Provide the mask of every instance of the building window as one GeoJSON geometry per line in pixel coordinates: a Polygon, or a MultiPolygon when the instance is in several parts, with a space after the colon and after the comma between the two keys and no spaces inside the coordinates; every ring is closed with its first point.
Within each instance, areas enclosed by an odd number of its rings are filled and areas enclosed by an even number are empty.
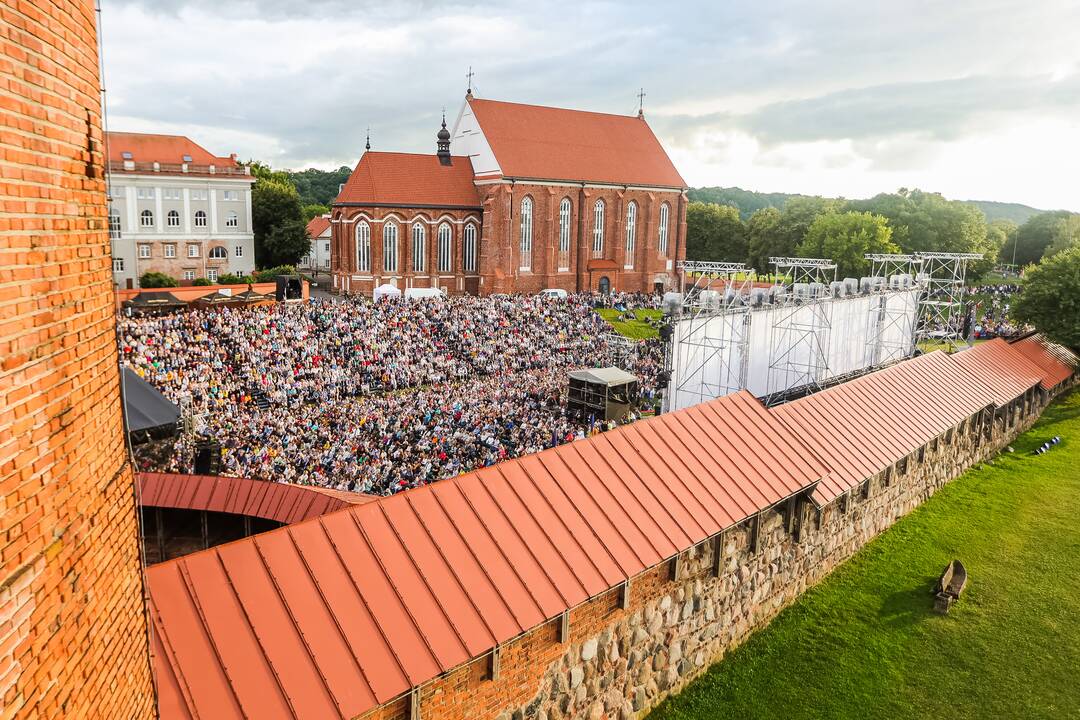
{"type": "Polygon", "coordinates": [[[218,279],[218,272],[216,268],[208,268],[207,271],[207,279],[215,283],[218,279]]]}
{"type": "Polygon", "coordinates": [[[371,254],[370,227],[367,222],[362,221],[357,225],[356,232],[356,244],[357,266],[358,271],[370,272],[371,268],[371,254]]]}
{"type": "Polygon", "coordinates": [[[110,185],[106,193],[110,199],[117,198],[124,198],[124,186],[118,186],[114,187],[110,185]]]}
{"type": "Polygon", "coordinates": [[[188,245],[187,258],[196,258],[200,256],[200,250],[198,245],[191,244],[193,245],[188,245]]]}
{"type": "Polygon", "coordinates": [[[205,211],[201,210],[197,210],[194,214],[194,226],[200,228],[205,228],[207,225],[207,215],[205,211]]]}
{"type": "Polygon", "coordinates": [[[593,257],[598,258],[603,257],[604,245],[604,220],[605,206],[603,200],[597,200],[594,206],[593,248],[593,257]]]}
{"type": "Polygon", "coordinates": [[[325,268],[329,268],[330,266],[330,260],[329,258],[325,258],[322,262],[322,266],[325,268]]]}
{"type": "Polygon", "coordinates": [[[174,210],[170,210],[167,214],[167,226],[171,228],[180,228],[180,216],[178,211],[174,210]]]}
{"type": "Polygon", "coordinates": [[[208,195],[207,190],[203,189],[204,190],[190,190],[190,200],[205,201],[208,199],[208,195]]]}
{"type": "Polygon", "coordinates": [[[477,268],[477,229],[475,224],[470,223],[465,226],[463,233],[463,263],[464,271],[469,272],[475,272],[477,268]]]}
{"type": "Polygon", "coordinates": [[[165,244],[164,247],[164,258],[176,258],[176,244],[165,244]]]}
{"type": "Polygon", "coordinates": [[[443,273],[450,273],[453,269],[453,250],[452,231],[449,224],[445,223],[439,226],[437,239],[438,241],[438,272],[443,273]]]}
{"type": "Polygon", "coordinates": [[[113,272],[124,272],[124,262],[123,258],[113,258],[113,272]]]}
{"type": "Polygon", "coordinates": [[[241,246],[235,246],[234,249],[234,256],[240,258],[238,257],[243,257],[243,247],[241,246]]]}
{"type": "Polygon", "coordinates": [[[634,267],[634,258],[636,239],[636,224],[637,206],[634,201],[630,201],[627,206],[626,229],[625,248],[624,269],[630,269],[634,267]]]}
{"type": "Polygon", "coordinates": [[[665,202],[660,206],[659,227],[659,234],[658,249],[661,254],[666,255],[668,251],[668,235],[669,213],[669,205],[665,202]]]}
{"type": "Polygon", "coordinates": [[[209,252],[208,258],[212,260],[225,260],[228,256],[226,248],[222,246],[217,246],[212,248],[209,252]]]}
{"type": "Polygon", "coordinates": [[[229,211],[226,215],[225,226],[228,228],[238,228],[238,214],[233,211],[229,211]]]}
{"type": "Polygon", "coordinates": [[[183,270],[182,275],[182,280],[190,281],[195,279],[195,270],[183,270]]]}
{"type": "Polygon", "coordinates": [[[138,187],[136,193],[138,199],[147,199],[151,200],[155,198],[155,192],[154,188],[150,187],[138,187]]]}
{"type": "Polygon", "coordinates": [[[413,272],[423,272],[425,268],[425,229],[421,223],[417,222],[412,227],[412,268],[413,272]]]}
{"type": "Polygon", "coordinates": [[[330,243],[328,242],[324,242],[324,253],[329,254],[330,252],[330,243]]]}
{"type": "Polygon", "coordinates": [[[114,210],[110,210],[108,218],[109,237],[112,239],[117,239],[121,237],[121,219],[119,213],[114,210]]]}
{"type": "Polygon", "coordinates": [[[571,231],[571,202],[569,198],[565,198],[560,202],[559,221],[559,248],[558,269],[561,271],[569,271],[569,255],[571,231]]]}
{"type": "Polygon", "coordinates": [[[222,199],[226,201],[235,201],[239,200],[239,191],[235,190],[222,190],[222,199]]]}
{"type": "Polygon", "coordinates": [[[154,226],[154,219],[152,211],[147,209],[142,211],[140,215],[140,223],[141,227],[148,228],[154,226]]]}
{"type": "Polygon", "coordinates": [[[178,188],[163,188],[162,194],[163,200],[180,200],[182,196],[181,195],[181,190],[178,188]]]}
{"type": "Polygon", "coordinates": [[[521,200],[520,215],[520,240],[519,247],[520,253],[519,266],[520,270],[530,270],[531,266],[533,219],[533,203],[531,198],[526,197],[521,200]]]}
{"type": "Polygon", "coordinates": [[[138,257],[141,259],[147,259],[151,257],[151,249],[149,245],[141,244],[138,247],[138,257]]]}
{"type": "Polygon", "coordinates": [[[396,224],[391,221],[386,221],[383,227],[383,248],[384,272],[388,272],[392,273],[397,272],[398,266],[397,258],[398,242],[398,228],[396,224]]]}

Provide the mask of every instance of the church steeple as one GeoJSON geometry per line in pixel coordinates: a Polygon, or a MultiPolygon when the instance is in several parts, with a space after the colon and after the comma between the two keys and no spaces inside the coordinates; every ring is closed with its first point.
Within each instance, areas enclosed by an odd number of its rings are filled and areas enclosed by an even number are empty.
{"type": "Polygon", "coordinates": [[[451,165],[450,144],[450,133],[447,128],[444,109],[443,114],[441,128],[437,134],[437,155],[441,164],[447,166],[451,165]]]}
{"type": "Polygon", "coordinates": [[[371,150],[370,135],[370,128],[367,128],[367,131],[365,148],[366,152],[371,150]]]}

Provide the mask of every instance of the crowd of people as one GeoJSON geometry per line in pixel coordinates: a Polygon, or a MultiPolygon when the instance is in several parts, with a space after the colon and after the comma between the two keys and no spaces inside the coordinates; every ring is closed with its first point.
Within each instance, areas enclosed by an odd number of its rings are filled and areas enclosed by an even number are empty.
{"type": "Polygon", "coordinates": [[[1007,283],[969,287],[967,291],[970,300],[974,305],[974,320],[972,331],[974,339],[982,339],[998,337],[1008,337],[1018,334],[1022,329],[1011,319],[1010,311],[1014,298],[1020,291],[1020,285],[1007,283]]]}
{"type": "MultiPolygon", "coordinates": [[[[594,311],[595,296],[583,294],[561,299],[538,296],[459,297],[424,299],[348,299],[236,309],[197,310],[154,317],[123,318],[119,324],[122,360],[193,417],[197,432],[181,434],[153,469],[192,473],[198,441],[210,438],[222,446],[220,473],[302,483],[376,494],[391,493],[578,439],[605,427],[599,418],[573,419],[565,413],[566,372],[603,363],[611,356],[604,336],[611,330],[594,311]]],[[[656,398],[655,383],[662,366],[662,348],[657,341],[640,344],[628,369],[639,375],[646,405],[656,398]]],[[[647,296],[621,299],[627,306],[650,307],[647,296]]]]}

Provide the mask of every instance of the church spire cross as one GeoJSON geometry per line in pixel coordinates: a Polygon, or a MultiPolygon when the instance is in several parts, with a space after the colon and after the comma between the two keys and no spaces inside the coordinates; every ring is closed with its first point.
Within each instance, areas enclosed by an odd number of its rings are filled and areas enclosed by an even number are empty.
{"type": "Polygon", "coordinates": [[[371,151],[370,134],[370,127],[368,127],[366,133],[366,138],[365,151],[371,151]]]}
{"type": "Polygon", "coordinates": [[[467,81],[467,95],[470,96],[472,95],[472,81],[475,74],[472,69],[471,64],[466,75],[467,81]]]}
{"type": "Polygon", "coordinates": [[[643,101],[646,96],[646,94],[643,88],[641,88],[637,96],[639,100],[639,105],[638,118],[644,118],[643,107],[643,101]]]}

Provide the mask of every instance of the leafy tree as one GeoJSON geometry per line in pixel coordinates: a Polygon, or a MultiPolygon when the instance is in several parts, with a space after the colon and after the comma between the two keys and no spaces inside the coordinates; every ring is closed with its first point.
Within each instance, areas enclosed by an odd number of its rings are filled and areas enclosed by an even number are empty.
{"type": "Polygon", "coordinates": [[[1042,258],[1047,249],[1061,233],[1060,224],[1072,214],[1067,211],[1055,211],[1038,214],[1034,216],[1020,226],[1014,234],[1006,243],[1000,253],[1003,262],[1016,264],[1022,266],[1037,262],[1042,258]]]}
{"type": "Polygon", "coordinates": [[[1023,289],[1012,310],[1014,318],[1021,322],[1031,324],[1050,339],[1080,352],[1080,246],[1075,246],[1052,255],[1027,271],[1023,281],[1023,289]]]}
{"type": "Polygon", "coordinates": [[[337,197],[340,185],[346,182],[353,170],[345,165],[336,170],[324,171],[312,168],[297,172],[289,172],[289,178],[297,190],[303,205],[317,205],[327,206],[337,197]]]}
{"type": "Polygon", "coordinates": [[[263,267],[295,262],[308,252],[309,246],[304,230],[306,224],[303,219],[299,197],[291,182],[281,173],[271,171],[264,166],[253,164],[256,181],[252,190],[252,225],[257,263],[263,267]]]}
{"type": "Polygon", "coordinates": [[[264,239],[264,249],[276,265],[295,265],[302,257],[310,252],[311,240],[306,233],[306,223],[299,219],[289,219],[275,225],[264,239]]]}
{"type": "Polygon", "coordinates": [[[730,206],[705,203],[691,202],[687,208],[687,258],[695,260],[727,261],[742,262],[747,254],[745,227],[740,218],[738,210],[730,206]]]}
{"type": "Polygon", "coordinates": [[[979,208],[969,203],[948,200],[939,194],[901,188],[897,193],[878,195],[868,200],[850,201],[850,210],[871,212],[886,217],[894,231],[893,242],[905,253],[925,251],[944,252],[981,252],[986,246],[987,229],[985,216],[979,208]]]}
{"type": "Polygon", "coordinates": [[[256,282],[270,282],[275,280],[278,275],[292,275],[296,274],[296,268],[292,265],[280,265],[268,269],[256,271],[254,277],[256,282]]]}
{"type": "Polygon", "coordinates": [[[1073,247],[1080,245],[1080,215],[1071,214],[1055,224],[1052,233],[1052,239],[1044,254],[1044,258],[1050,257],[1073,247]]]}
{"type": "Polygon", "coordinates": [[[789,255],[793,252],[793,246],[789,248],[782,239],[780,230],[781,224],[781,211],[774,207],[768,207],[754,211],[747,223],[748,265],[763,273],[768,272],[769,267],[768,258],[776,256],[789,255]]]}
{"type": "Polygon", "coordinates": [[[898,249],[891,239],[892,231],[885,217],[867,212],[844,212],[830,211],[818,216],[811,225],[797,251],[802,257],[825,257],[833,259],[837,264],[838,277],[859,277],[868,270],[869,264],[863,256],[868,253],[896,253],[898,249]]]}
{"type": "Polygon", "coordinates": [[[310,221],[314,217],[329,213],[329,209],[326,205],[318,204],[308,204],[302,206],[301,210],[303,219],[305,223],[310,221]]]}
{"type": "Polygon", "coordinates": [[[141,288],[157,288],[178,287],[178,281],[173,277],[164,273],[156,271],[148,271],[139,277],[139,284],[141,288]]]}

